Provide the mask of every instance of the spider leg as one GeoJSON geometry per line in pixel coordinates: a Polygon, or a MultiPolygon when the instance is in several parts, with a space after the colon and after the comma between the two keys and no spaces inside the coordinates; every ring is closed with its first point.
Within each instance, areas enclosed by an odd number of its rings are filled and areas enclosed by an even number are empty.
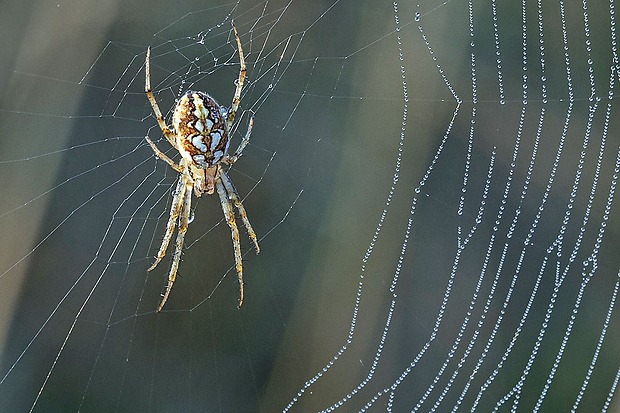
{"type": "Polygon", "coordinates": [[[175,140],[175,135],[168,127],[165,122],[160,109],[156,100],[151,90],[150,73],[150,46],[147,50],[145,66],[146,66],[145,73],[146,71],[145,90],[148,97],[150,103],[154,112],[158,123],[160,128],[165,136],[172,146],[178,150],[175,140]]]}
{"type": "Polygon", "coordinates": [[[183,205],[187,190],[186,182],[183,176],[181,176],[173,194],[173,199],[165,234],[157,256],[156,260],[148,270],[149,272],[153,270],[164,257],[175,228],[177,219],[183,205]]]}
{"type": "Polygon", "coordinates": [[[254,117],[253,113],[249,122],[248,128],[244,137],[242,141],[237,149],[231,157],[227,155],[220,161],[226,164],[231,164],[235,163],[242,154],[243,151],[249,142],[250,137],[253,125],[254,117]]]}
{"type": "Polygon", "coordinates": [[[215,184],[220,200],[223,211],[231,231],[235,257],[236,269],[240,286],[240,297],[238,307],[241,307],[244,297],[244,289],[242,269],[242,259],[240,247],[239,233],[234,216],[234,211],[229,199],[228,193],[222,182],[222,180],[218,179],[215,184]]]}
{"type": "Polygon", "coordinates": [[[155,154],[157,156],[167,163],[174,169],[178,172],[181,173],[183,172],[183,168],[158,149],[156,145],[152,142],[148,136],[145,136],[145,138],[151,147],[155,154]]]}
{"type": "Polygon", "coordinates": [[[229,128],[230,128],[234,120],[236,112],[239,106],[241,95],[242,90],[246,74],[246,65],[242,48],[241,41],[238,34],[237,30],[233,22],[231,22],[235,35],[238,47],[240,63],[240,71],[239,76],[237,80],[237,85],[231,107],[229,112],[227,121],[229,128]]]}
{"type": "Polygon", "coordinates": [[[193,185],[193,182],[184,176],[183,178],[185,191],[182,211],[179,220],[179,226],[177,236],[175,249],[172,260],[172,265],[169,273],[167,286],[163,295],[162,300],[158,307],[157,312],[161,311],[167,300],[176,277],[182,252],[184,242],[184,238],[188,228],[188,224],[191,211],[191,201],[193,185]]]}
{"type": "Polygon", "coordinates": [[[246,211],[238,194],[231,180],[224,170],[220,176],[226,190],[238,210],[249,235],[255,246],[257,254],[261,252],[258,244],[257,237],[251,225],[247,215],[246,211]]]}

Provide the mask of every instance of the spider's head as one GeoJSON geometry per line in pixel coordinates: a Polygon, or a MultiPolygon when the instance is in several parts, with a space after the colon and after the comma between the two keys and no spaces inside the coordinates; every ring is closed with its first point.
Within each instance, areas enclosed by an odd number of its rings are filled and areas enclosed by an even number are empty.
{"type": "Polygon", "coordinates": [[[223,114],[222,107],[208,94],[195,91],[188,91],[181,98],[176,105],[173,116],[173,126],[176,134],[177,144],[182,156],[191,164],[199,168],[208,169],[218,164],[227,151],[229,143],[229,136],[226,116],[223,114]]]}
{"type": "Polygon", "coordinates": [[[189,169],[194,182],[193,186],[195,195],[200,198],[205,193],[210,195],[214,193],[215,186],[215,182],[219,177],[222,172],[222,168],[218,165],[207,168],[198,167],[191,164],[189,169]]]}

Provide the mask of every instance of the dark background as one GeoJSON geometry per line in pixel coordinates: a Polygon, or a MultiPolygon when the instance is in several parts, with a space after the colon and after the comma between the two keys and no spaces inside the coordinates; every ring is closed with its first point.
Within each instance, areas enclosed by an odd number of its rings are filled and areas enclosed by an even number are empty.
{"type": "MultiPolygon", "coordinates": [[[[470,410],[482,385],[478,411],[489,411],[526,375],[518,396],[520,410],[532,411],[558,356],[562,355],[541,411],[568,411],[577,400],[605,322],[619,272],[617,205],[612,203],[600,245],[598,239],[613,176],[620,137],[609,78],[618,79],[609,3],[587,4],[587,37],[582,3],[564,6],[568,50],[564,48],[560,2],[526,2],[527,60],[523,63],[522,4],[473,2],[473,38],[466,1],[424,3],[394,2],[342,1],[196,2],[4,2],[0,7],[3,46],[0,50],[0,178],[3,194],[0,206],[0,411],[39,411],[276,411],[285,409],[307,382],[333,364],[291,407],[291,412],[324,410],[353,394],[341,409],[356,412],[372,401],[371,411],[410,411],[423,399],[420,411],[428,411],[440,399],[439,411],[450,411],[475,371],[460,410],[470,410]],[[230,18],[238,26],[249,66],[241,107],[255,112],[254,134],[240,161],[229,171],[262,244],[257,257],[241,227],[246,299],[240,311],[230,236],[216,197],[193,198],[194,213],[177,281],[163,313],[155,313],[170,261],[147,273],[162,238],[176,175],[145,146],[144,135],[162,139],[144,92],[144,51],[151,45],[153,89],[168,119],[176,97],[191,87],[208,92],[224,105],[232,98],[239,65],[230,18]],[[597,96],[600,100],[590,125],[587,115],[597,96]],[[523,104],[523,74],[527,75],[527,104],[523,104]],[[606,139],[599,169],[597,163],[603,135],[606,139]],[[590,209],[588,202],[594,182],[597,188],[590,209]],[[459,238],[468,245],[458,254],[459,238]]],[[[605,404],[620,365],[618,315],[615,310],[579,409],[598,412],[605,404]]],[[[233,149],[247,126],[248,113],[243,111],[233,149]]],[[[499,410],[510,411],[514,395],[499,410]]]]}

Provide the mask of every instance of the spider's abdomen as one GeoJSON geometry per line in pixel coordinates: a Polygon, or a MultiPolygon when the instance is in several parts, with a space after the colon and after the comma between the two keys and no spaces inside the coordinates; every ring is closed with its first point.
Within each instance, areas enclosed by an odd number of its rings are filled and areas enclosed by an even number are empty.
{"type": "Polygon", "coordinates": [[[181,98],[177,104],[173,116],[173,126],[177,135],[177,142],[182,156],[193,163],[202,168],[208,168],[218,163],[227,151],[229,142],[228,129],[226,123],[226,115],[216,101],[206,93],[194,91],[188,91],[181,98]]]}

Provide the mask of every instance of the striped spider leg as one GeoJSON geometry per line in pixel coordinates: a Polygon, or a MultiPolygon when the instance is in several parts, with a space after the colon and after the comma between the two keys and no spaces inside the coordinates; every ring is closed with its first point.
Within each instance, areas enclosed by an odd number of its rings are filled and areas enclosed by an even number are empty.
{"type": "Polygon", "coordinates": [[[226,221],[231,230],[236,268],[240,289],[239,307],[243,304],[244,295],[243,270],[239,234],[234,212],[236,207],[258,255],[260,251],[256,235],[251,225],[244,207],[230,178],[220,164],[231,165],[238,160],[249,141],[254,117],[250,118],[248,129],[238,148],[232,156],[227,155],[230,133],[239,106],[246,73],[246,66],[241,43],[237,30],[232,24],[237,43],[240,62],[240,70],[231,107],[220,106],[209,94],[197,91],[188,91],[180,98],[175,107],[172,119],[172,128],[167,126],[157,102],[151,90],[150,73],[150,48],[147,49],[145,67],[146,71],[145,90],[161,131],[169,143],[179,152],[181,159],[178,164],[161,151],[147,136],[146,140],[156,155],[179,173],[179,179],[174,192],[165,234],[155,261],[148,271],[154,270],[165,255],[178,223],[177,237],[167,284],[157,311],[161,311],[169,296],[177,274],[190,215],[192,192],[198,197],[205,193],[212,194],[217,191],[226,221]]]}

